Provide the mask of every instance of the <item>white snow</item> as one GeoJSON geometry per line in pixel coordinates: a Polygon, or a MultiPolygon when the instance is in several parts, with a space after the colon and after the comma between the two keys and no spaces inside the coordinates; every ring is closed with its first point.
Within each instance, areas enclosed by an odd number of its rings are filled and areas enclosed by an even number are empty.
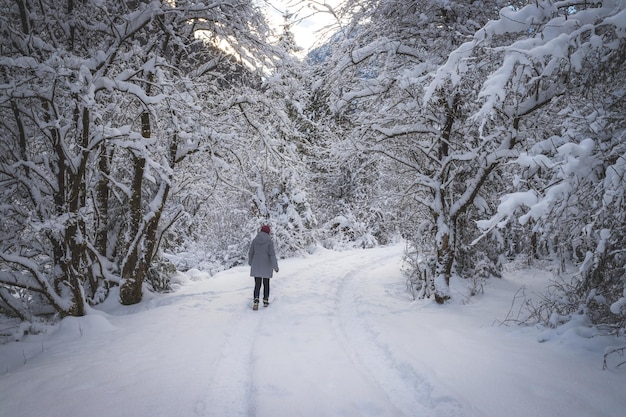
{"type": "Polygon", "coordinates": [[[254,312],[249,307],[253,284],[245,266],[224,271],[211,278],[200,270],[180,277],[179,289],[169,294],[147,294],[140,305],[123,306],[111,299],[85,317],[64,319],[52,334],[29,335],[21,341],[0,345],[0,416],[23,417],[125,417],[246,416],[273,417],[372,416],[469,417],[619,417],[626,411],[626,372],[616,369],[602,370],[604,348],[625,342],[597,335],[575,320],[557,329],[497,325],[506,318],[517,290],[524,286],[529,294],[546,286],[548,273],[532,269],[508,271],[503,279],[489,281],[485,295],[465,299],[463,282],[452,282],[453,302],[443,306],[427,300],[413,301],[405,291],[405,281],[400,271],[403,245],[389,247],[338,252],[319,249],[307,257],[280,261],[280,271],[272,280],[271,307],[254,312]]]}

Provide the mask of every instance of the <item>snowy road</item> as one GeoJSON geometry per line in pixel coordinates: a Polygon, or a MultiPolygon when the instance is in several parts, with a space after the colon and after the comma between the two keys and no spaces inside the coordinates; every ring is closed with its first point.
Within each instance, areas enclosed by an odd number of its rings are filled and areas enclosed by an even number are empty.
{"type": "MultiPolygon", "coordinates": [[[[384,288],[378,288],[379,295],[371,287],[379,287],[380,272],[399,265],[399,252],[379,251],[338,254],[313,262],[284,267],[273,282],[272,307],[255,312],[243,306],[230,306],[235,312],[228,327],[232,330],[224,338],[214,365],[206,403],[195,409],[203,410],[199,415],[227,416],[463,416],[462,408],[453,400],[432,400],[432,388],[424,378],[393,356],[389,347],[379,342],[371,329],[371,303],[384,294],[384,288]]],[[[238,299],[245,300],[249,297],[250,288],[245,288],[238,299]]]]}
{"type": "Polygon", "coordinates": [[[491,324],[506,314],[509,304],[522,276],[496,282],[487,296],[469,303],[453,303],[442,308],[428,301],[409,300],[400,271],[402,246],[339,253],[321,250],[305,258],[281,261],[280,272],[272,281],[271,307],[254,312],[249,307],[253,282],[246,267],[235,268],[208,279],[199,271],[175,293],[151,296],[138,306],[124,307],[111,301],[85,318],[65,320],[56,334],[30,336],[23,342],[0,345],[0,416],[22,417],[160,417],[212,416],[219,417],[333,417],[337,416],[426,417],[618,417],[626,407],[623,391],[626,373],[602,371],[597,347],[580,342],[536,343],[538,330],[496,327],[491,324]]]}
{"type": "Polygon", "coordinates": [[[431,397],[432,387],[408,366],[395,358],[388,345],[380,342],[372,330],[371,304],[384,294],[384,288],[380,287],[380,272],[399,264],[399,253],[382,252],[349,253],[299,268],[275,285],[276,301],[269,309],[252,314],[252,319],[259,319],[257,335],[253,342],[251,372],[253,391],[251,397],[251,415],[270,416],[282,415],[287,416],[311,415],[320,416],[461,416],[460,407],[453,401],[435,402],[431,397]],[[379,287],[376,293],[372,287],[379,287]]]}

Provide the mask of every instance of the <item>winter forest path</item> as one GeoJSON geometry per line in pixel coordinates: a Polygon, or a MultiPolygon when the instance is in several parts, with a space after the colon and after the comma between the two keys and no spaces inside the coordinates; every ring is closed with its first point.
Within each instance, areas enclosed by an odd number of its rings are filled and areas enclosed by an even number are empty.
{"type": "Polygon", "coordinates": [[[277,279],[273,290],[278,300],[268,309],[260,312],[261,318],[255,343],[252,376],[256,389],[252,396],[254,415],[265,416],[442,416],[447,415],[462,416],[461,412],[449,414],[449,408],[460,409],[452,400],[442,403],[431,399],[432,388],[423,378],[403,366],[372,330],[372,309],[378,298],[385,297],[384,277],[391,268],[399,268],[401,252],[373,251],[357,253],[347,252],[342,255],[332,254],[326,259],[320,259],[314,264],[300,265],[296,270],[280,269],[285,279],[277,279]]]}
{"type": "Polygon", "coordinates": [[[529,416],[612,417],[626,405],[622,394],[625,374],[602,373],[596,357],[540,344],[524,330],[516,331],[491,326],[495,318],[505,316],[518,283],[504,280],[492,283],[489,297],[472,304],[456,303],[442,307],[427,301],[411,301],[400,272],[403,245],[342,252],[319,250],[311,256],[280,261],[280,272],[272,279],[271,306],[254,311],[250,307],[253,285],[247,267],[237,267],[210,278],[200,271],[188,271],[186,281],[172,294],[147,294],[141,305],[122,307],[113,299],[84,317],[65,319],[55,334],[31,336],[20,342],[0,346],[0,417],[71,417],[342,417],[525,417],[529,416]]]}
{"type": "MultiPolygon", "coordinates": [[[[419,411],[419,416],[462,416],[460,406],[452,400],[432,400],[432,388],[426,380],[393,356],[388,346],[376,341],[377,337],[371,330],[371,308],[377,298],[386,296],[381,276],[400,265],[401,251],[346,252],[341,254],[331,252],[316,258],[315,262],[281,263],[281,271],[272,281],[271,305],[256,312],[236,308],[227,334],[210,369],[211,376],[206,399],[195,408],[199,415],[218,416],[412,416],[419,411]]],[[[249,304],[251,285],[239,294],[242,306],[249,304]]]]}

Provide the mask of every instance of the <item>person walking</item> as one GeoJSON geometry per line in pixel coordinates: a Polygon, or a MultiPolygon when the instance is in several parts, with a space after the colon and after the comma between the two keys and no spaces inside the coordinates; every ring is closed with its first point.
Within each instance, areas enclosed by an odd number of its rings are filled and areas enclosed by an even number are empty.
{"type": "Polygon", "coordinates": [[[251,268],[250,275],[255,278],[255,285],[253,294],[254,298],[253,310],[258,310],[261,283],[263,286],[263,303],[266,308],[269,304],[270,282],[274,272],[278,273],[279,269],[274,247],[273,242],[270,236],[270,227],[264,224],[251,243],[248,256],[248,263],[251,268]]]}

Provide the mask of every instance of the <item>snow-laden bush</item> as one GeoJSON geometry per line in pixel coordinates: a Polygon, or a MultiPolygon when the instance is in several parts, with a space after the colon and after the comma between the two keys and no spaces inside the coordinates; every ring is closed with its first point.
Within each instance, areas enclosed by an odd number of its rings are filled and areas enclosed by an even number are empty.
{"type": "Polygon", "coordinates": [[[419,299],[428,299],[434,294],[435,288],[434,284],[435,272],[435,266],[436,262],[434,254],[425,253],[419,250],[413,245],[409,243],[406,248],[404,254],[402,272],[406,279],[406,287],[407,291],[414,300],[419,299]]]}
{"type": "Polygon", "coordinates": [[[337,216],[324,225],[321,231],[322,236],[321,243],[325,248],[339,250],[357,247],[364,248],[369,248],[377,245],[376,239],[371,233],[367,223],[358,219],[356,215],[352,213],[345,213],[337,216]]]}

